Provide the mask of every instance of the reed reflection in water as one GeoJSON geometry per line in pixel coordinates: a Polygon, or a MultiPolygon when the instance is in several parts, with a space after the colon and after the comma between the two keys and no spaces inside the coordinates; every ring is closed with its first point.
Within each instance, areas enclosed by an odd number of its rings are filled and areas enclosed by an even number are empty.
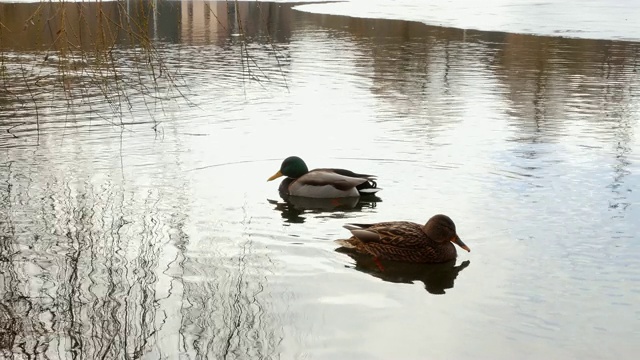
{"type": "Polygon", "coordinates": [[[28,164],[10,165],[1,171],[6,185],[3,201],[3,254],[12,254],[3,263],[3,294],[22,301],[4,301],[5,324],[19,324],[18,329],[7,329],[4,351],[15,356],[43,356],[51,358],[79,357],[84,358],[115,358],[124,354],[132,355],[146,352],[157,343],[155,336],[167,318],[155,309],[160,299],[169,295],[158,283],[164,256],[177,256],[161,249],[167,241],[185,241],[186,235],[171,230],[179,229],[184,223],[183,214],[167,212],[163,192],[151,191],[137,199],[130,196],[122,182],[111,180],[95,183],[85,177],[73,177],[55,171],[30,172],[28,164]]]}
{"type": "Polygon", "coordinates": [[[8,162],[0,170],[2,177],[0,259],[1,272],[0,351],[1,357],[74,358],[138,358],[150,354],[174,354],[177,348],[195,358],[218,357],[236,358],[245,354],[259,358],[274,357],[281,336],[268,310],[269,295],[264,290],[270,261],[264,253],[257,254],[248,233],[228,240],[232,246],[224,246],[225,240],[215,236],[209,239],[210,257],[187,256],[190,240],[186,232],[188,196],[184,191],[184,184],[175,184],[172,179],[130,181],[111,177],[103,173],[89,174],[86,168],[71,169],[69,163],[53,170],[37,164],[8,162]]]}

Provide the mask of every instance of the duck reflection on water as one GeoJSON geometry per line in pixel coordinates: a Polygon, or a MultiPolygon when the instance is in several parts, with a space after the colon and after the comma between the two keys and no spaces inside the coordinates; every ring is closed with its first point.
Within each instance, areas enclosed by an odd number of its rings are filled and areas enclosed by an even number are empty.
{"type": "Polygon", "coordinates": [[[434,264],[424,264],[403,262],[387,260],[377,260],[370,255],[357,252],[352,249],[343,247],[339,247],[334,251],[346,254],[355,261],[355,265],[345,265],[348,267],[375,277],[387,282],[395,283],[412,284],[417,281],[423,283],[426,291],[435,295],[446,294],[445,290],[453,288],[455,280],[460,272],[470,265],[470,261],[466,260],[456,267],[456,260],[452,260],[444,263],[434,264]]]}
{"type": "Polygon", "coordinates": [[[275,205],[274,209],[280,211],[284,219],[288,222],[293,223],[303,223],[305,220],[304,214],[307,213],[315,214],[337,212],[335,213],[350,212],[356,212],[375,208],[378,202],[382,201],[378,196],[371,195],[353,198],[335,198],[331,199],[313,198],[290,196],[281,192],[280,195],[283,201],[274,200],[268,199],[269,203],[275,205]]]}

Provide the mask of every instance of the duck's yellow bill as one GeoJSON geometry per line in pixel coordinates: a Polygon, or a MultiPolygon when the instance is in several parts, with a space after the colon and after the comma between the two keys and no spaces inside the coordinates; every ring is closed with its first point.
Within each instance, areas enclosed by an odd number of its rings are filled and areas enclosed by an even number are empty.
{"type": "Polygon", "coordinates": [[[273,175],[269,178],[268,179],[267,181],[271,181],[284,175],[280,172],[282,171],[279,171],[273,175]]]}
{"type": "Polygon", "coordinates": [[[470,248],[459,238],[460,237],[456,235],[451,241],[463,249],[469,252],[470,252],[470,248]]]}

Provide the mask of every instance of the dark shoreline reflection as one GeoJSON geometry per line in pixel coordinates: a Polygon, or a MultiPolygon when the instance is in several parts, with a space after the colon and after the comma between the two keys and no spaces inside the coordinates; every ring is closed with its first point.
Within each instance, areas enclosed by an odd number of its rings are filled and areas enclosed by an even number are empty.
{"type": "Polygon", "coordinates": [[[141,39],[146,38],[160,42],[191,44],[216,44],[222,46],[243,43],[289,43],[292,32],[293,4],[261,2],[206,1],[186,1],[159,1],[152,4],[145,2],[127,2],[125,7],[118,1],[95,2],[73,2],[59,3],[55,2],[9,3],[0,2],[0,18],[7,33],[1,36],[0,49],[17,51],[51,51],[55,53],[60,43],[60,29],[65,28],[69,34],[87,33],[97,36],[70,36],[64,39],[72,45],[73,51],[82,50],[89,53],[98,49],[108,49],[114,46],[135,46],[141,39]]]}
{"type": "Polygon", "coordinates": [[[408,284],[412,284],[417,281],[424,283],[425,290],[431,294],[437,295],[446,294],[445,290],[453,288],[455,280],[460,272],[470,265],[470,261],[466,260],[456,267],[456,260],[438,264],[418,264],[384,260],[379,260],[383,268],[382,271],[371,255],[358,253],[349,248],[339,247],[334,251],[345,254],[355,260],[355,266],[346,266],[356,270],[373,276],[387,282],[408,284]]]}

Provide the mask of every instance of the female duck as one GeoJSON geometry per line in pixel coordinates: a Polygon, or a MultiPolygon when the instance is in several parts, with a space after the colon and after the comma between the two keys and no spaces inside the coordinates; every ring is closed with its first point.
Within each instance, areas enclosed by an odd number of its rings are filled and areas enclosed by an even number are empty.
{"type": "Polygon", "coordinates": [[[420,263],[441,263],[455,259],[457,255],[454,243],[466,251],[470,251],[457,234],[454,222],[446,215],[439,214],[430,218],[424,226],[416,223],[403,221],[385,222],[370,224],[348,224],[344,227],[349,229],[353,236],[345,240],[335,240],[344,247],[353,249],[358,252],[373,255],[375,259],[400,261],[420,263]]]}
{"type": "Polygon", "coordinates": [[[374,175],[362,174],[355,173],[349,170],[328,168],[320,169],[308,170],[307,166],[302,159],[296,156],[292,156],[287,158],[282,162],[280,170],[267,180],[270,181],[283,176],[287,176],[280,185],[280,192],[285,195],[315,198],[333,198],[356,197],[366,194],[373,194],[380,190],[377,186],[374,175]]]}

